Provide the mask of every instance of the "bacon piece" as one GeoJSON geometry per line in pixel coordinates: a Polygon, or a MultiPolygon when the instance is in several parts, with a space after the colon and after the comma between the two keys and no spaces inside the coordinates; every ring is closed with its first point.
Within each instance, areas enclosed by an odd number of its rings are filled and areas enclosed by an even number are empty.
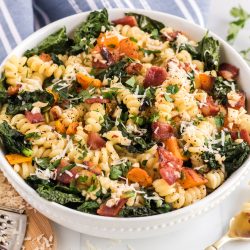
{"type": "Polygon", "coordinates": [[[121,198],[116,205],[112,206],[113,207],[109,207],[105,204],[102,204],[98,210],[97,209],[97,214],[102,216],[115,217],[117,216],[127,201],[127,199],[125,198],[121,198]]]}
{"type": "Polygon", "coordinates": [[[19,90],[20,89],[22,85],[20,84],[15,85],[17,86],[9,86],[7,90],[7,94],[10,96],[18,94],[19,90]]]}
{"type": "Polygon", "coordinates": [[[240,95],[240,98],[238,102],[233,106],[229,105],[231,104],[229,102],[228,104],[231,108],[239,110],[241,107],[245,108],[246,97],[245,93],[241,92],[237,92],[238,95],[240,95]]]}
{"type": "Polygon", "coordinates": [[[125,17],[114,20],[112,22],[117,25],[119,24],[124,25],[128,25],[132,27],[134,26],[138,26],[136,19],[134,16],[125,16],[125,17]]]}
{"type": "Polygon", "coordinates": [[[165,68],[156,66],[153,66],[147,70],[146,75],[144,81],[144,87],[154,86],[158,86],[160,85],[166,80],[167,76],[167,72],[165,68]]]}
{"type": "Polygon", "coordinates": [[[140,72],[143,66],[141,65],[143,64],[137,63],[131,63],[125,68],[127,69],[125,69],[128,74],[133,75],[138,75],[140,72]]]}
{"type": "Polygon", "coordinates": [[[230,131],[231,138],[234,140],[239,139],[239,138],[242,139],[250,145],[250,136],[247,130],[245,129],[243,129],[239,130],[241,131],[237,130],[234,129],[230,131]]]}
{"type": "Polygon", "coordinates": [[[214,102],[212,97],[210,96],[208,96],[206,100],[206,101],[205,105],[201,107],[201,111],[204,116],[213,116],[217,115],[220,110],[219,106],[215,103],[214,102]]]}
{"type": "Polygon", "coordinates": [[[87,143],[90,148],[94,150],[100,149],[101,148],[105,146],[106,142],[98,133],[94,132],[89,132],[88,137],[87,143]]]}
{"type": "Polygon", "coordinates": [[[73,169],[67,170],[70,172],[67,172],[63,171],[65,167],[69,166],[70,164],[67,160],[63,159],[62,159],[59,165],[55,170],[56,180],[64,184],[70,184],[72,180],[74,180],[77,173],[81,171],[83,169],[80,167],[76,167],[78,166],[71,168],[73,169]]]}
{"type": "Polygon", "coordinates": [[[222,63],[219,67],[219,69],[218,74],[227,80],[232,80],[236,78],[238,76],[239,72],[239,68],[238,68],[231,64],[227,63],[222,63]]]}
{"type": "Polygon", "coordinates": [[[100,61],[101,60],[95,60],[97,59],[93,58],[92,63],[92,67],[95,68],[100,69],[104,69],[108,68],[108,65],[107,64],[100,61]]]}
{"type": "Polygon", "coordinates": [[[25,112],[25,117],[27,118],[30,123],[36,123],[43,122],[44,120],[44,118],[42,114],[41,113],[37,113],[33,114],[32,112],[28,111],[25,112]]]}
{"type": "Polygon", "coordinates": [[[89,98],[85,100],[85,103],[90,104],[96,103],[100,103],[104,104],[105,103],[109,103],[110,101],[110,99],[97,97],[93,97],[95,98],[89,98]]]}
{"type": "Polygon", "coordinates": [[[180,178],[180,172],[182,168],[183,162],[182,160],[174,156],[173,154],[162,147],[158,147],[158,151],[160,167],[160,171],[159,171],[162,178],[170,185],[171,185],[176,182],[176,180],[180,178]]]}
{"type": "Polygon", "coordinates": [[[153,133],[153,138],[157,141],[164,141],[174,135],[172,126],[167,123],[161,122],[153,122],[151,126],[153,133]]]}
{"type": "Polygon", "coordinates": [[[240,132],[240,137],[246,142],[250,145],[250,136],[247,130],[245,129],[241,129],[240,132]]]}

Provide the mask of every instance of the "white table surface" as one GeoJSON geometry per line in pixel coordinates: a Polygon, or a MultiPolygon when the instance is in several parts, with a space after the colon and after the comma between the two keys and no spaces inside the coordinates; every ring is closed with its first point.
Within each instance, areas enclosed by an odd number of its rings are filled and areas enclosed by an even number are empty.
{"type": "MultiPolygon", "coordinates": [[[[174,250],[202,250],[211,243],[218,239],[226,231],[229,219],[240,209],[241,205],[244,201],[250,201],[250,185],[249,187],[250,173],[245,180],[230,197],[219,206],[192,222],[189,227],[166,235],[152,238],[133,240],[127,240],[117,241],[89,236],[72,231],[57,224],[55,224],[55,228],[58,245],[57,250],[94,250],[91,245],[100,250],[165,250],[169,249],[174,250]]],[[[209,19],[208,28],[222,37],[225,38],[230,17],[229,12],[232,6],[236,6],[240,4],[250,12],[250,0],[213,0],[209,12],[209,19]]],[[[250,47],[250,24],[248,24],[245,31],[241,32],[238,40],[234,45],[237,50],[241,50],[250,47]]],[[[235,242],[227,245],[222,249],[226,250],[250,250],[250,242],[248,243],[235,242]]]]}

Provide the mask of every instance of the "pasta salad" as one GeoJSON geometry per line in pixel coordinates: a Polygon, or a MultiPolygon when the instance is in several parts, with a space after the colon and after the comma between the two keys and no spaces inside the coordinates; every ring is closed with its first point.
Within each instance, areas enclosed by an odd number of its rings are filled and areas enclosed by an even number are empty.
{"type": "Polygon", "coordinates": [[[41,197],[82,212],[113,217],[137,217],[154,215],[164,213],[187,206],[203,198],[221,185],[225,179],[240,167],[248,156],[250,151],[250,118],[245,108],[246,96],[236,83],[240,71],[236,66],[220,61],[219,51],[220,43],[207,33],[199,42],[192,41],[184,32],[176,30],[146,16],[134,13],[127,13],[120,19],[109,21],[107,10],[90,12],[87,19],[68,36],[65,27],[50,35],[37,46],[26,51],[22,57],[11,56],[4,65],[0,85],[0,136],[5,149],[5,157],[15,170],[41,197]]]}

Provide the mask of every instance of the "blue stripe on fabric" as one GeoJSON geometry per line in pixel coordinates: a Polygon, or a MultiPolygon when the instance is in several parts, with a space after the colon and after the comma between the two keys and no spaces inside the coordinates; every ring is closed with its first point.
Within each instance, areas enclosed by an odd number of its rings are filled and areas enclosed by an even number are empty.
{"type": "Polygon", "coordinates": [[[0,11],[0,22],[4,31],[4,33],[8,40],[11,47],[12,48],[14,48],[16,45],[16,43],[11,32],[5,19],[1,10],[0,11]]]}
{"type": "Polygon", "coordinates": [[[0,64],[1,64],[3,59],[7,56],[7,54],[6,50],[5,50],[1,40],[0,38],[0,64]]]}
{"type": "Polygon", "coordinates": [[[34,20],[36,17],[36,19],[38,22],[40,27],[42,27],[46,25],[46,23],[44,19],[34,6],[33,7],[33,13],[35,17],[34,16],[34,20]]]}
{"type": "Polygon", "coordinates": [[[163,12],[167,13],[181,17],[184,17],[181,11],[174,1],[170,1],[172,2],[168,4],[166,1],[164,5],[162,3],[164,2],[161,0],[148,0],[148,3],[152,9],[163,12]]]}
{"type": "Polygon", "coordinates": [[[196,14],[194,10],[190,4],[189,1],[185,0],[187,1],[183,1],[184,4],[188,10],[190,14],[194,20],[195,23],[200,25],[200,23],[196,14]]]}
{"type": "Polygon", "coordinates": [[[75,14],[75,12],[71,5],[65,0],[36,0],[36,5],[38,5],[49,17],[51,21],[54,21],[64,17],[67,16],[75,14]]]}
{"type": "Polygon", "coordinates": [[[24,0],[26,1],[20,0],[16,0],[12,1],[10,0],[6,0],[4,1],[16,26],[19,33],[22,39],[26,38],[29,35],[33,32],[33,23],[34,21],[32,13],[33,13],[32,6],[32,0],[24,0]]]}

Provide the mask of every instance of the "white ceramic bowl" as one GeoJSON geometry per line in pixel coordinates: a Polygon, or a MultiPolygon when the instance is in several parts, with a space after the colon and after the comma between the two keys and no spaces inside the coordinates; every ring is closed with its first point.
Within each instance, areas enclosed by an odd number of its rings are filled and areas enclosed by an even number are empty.
{"type": "MultiPolygon", "coordinates": [[[[115,218],[103,217],[79,212],[46,200],[42,198],[30,187],[23,180],[13,169],[8,163],[5,158],[3,152],[0,152],[1,167],[9,181],[27,202],[40,212],[52,220],[64,226],[76,231],[87,234],[97,236],[116,239],[134,238],[147,237],[168,232],[189,226],[195,216],[205,216],[206,211],[211,210],[233,192],[249,171],[250,165],[250,159],[248,158],[242,167],[229,177],[222,186],[200,201],[187,207],[168,213],[154,216],[138,218],[115,218]]],[[[62,19],[51,24],[34,33],[13,50],[9,56],[14,55],[21,56],[24,51],[33,47],[49,35],[65,25],[67,30],[71,31],[87,17],[89,13],[82,13],[62,19]]],[[[206,30],[181,18],[159,12],[140,10],[135,11],[146,15],[178,30],[184,31],[191,39],[199,41],[204,35],[206,30]]],[[[249,99],[250,95],[249,78],[250,80],[250,70],[248,66],[237,52],[224,41],[213,33],[210,34],[220,41],[222,61],[228,62],[233,64],[240,68],[239,82],[241,87],[246,93],[249,99]]],[[[110,19],[112,20],[123,16],[125,12],[132,11],[128,9],[115,9],[109,11],[110,19]]],[[[250,102],[248,102],[248,111],[250,106],[250,102]]]]}

